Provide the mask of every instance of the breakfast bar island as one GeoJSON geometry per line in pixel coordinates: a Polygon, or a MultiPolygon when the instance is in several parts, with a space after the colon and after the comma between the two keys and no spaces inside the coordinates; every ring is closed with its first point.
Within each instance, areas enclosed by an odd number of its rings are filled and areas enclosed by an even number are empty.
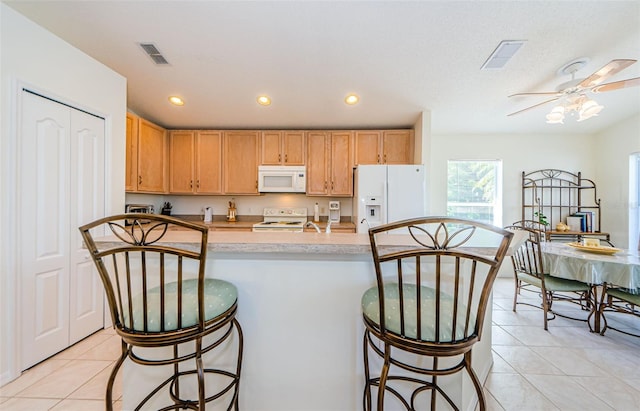
{"type": "MultiPolygon", "coordinates": [[[[339,233],[223,232],[209,231],[206,276],[228,280],[238,288],[238,317],[244,333],[244,356],[240,387],[240,409],[254,411],[300,411],[304,410],[341,411],[362,409],[364,379],[362,346],[364,329],[360,303],[363,292],[376,283],[368,235],[339,233]]],[[[131,410],[147,390],[163,378],[163,367],[141,367],[126,361],[123,367],[123,409],[131,410]]],[[[481,381],[485,380],[492,364],[491,349],[491,311],[489,307],[484,324],[483,338],[474,348],[473,366],[481,381]]],[[[444,383],[462,410],[473,410],[477,401],[471,381],[464,373],[457,373],[444,383]]],[[[186,232],[175,231],[168,234],[166,243],[187,243],[193,241],[186,232]]],[[[389,235],[389,245],[402,243],[404,235],[389,235]]],[[[143,409],[155,409],[164,404],[151,402],[143,409]]]]}

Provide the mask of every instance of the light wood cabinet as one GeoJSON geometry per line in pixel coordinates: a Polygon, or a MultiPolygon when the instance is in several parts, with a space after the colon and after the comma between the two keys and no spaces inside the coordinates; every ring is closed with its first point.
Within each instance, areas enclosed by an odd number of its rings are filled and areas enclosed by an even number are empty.
{"type": "Polygon", "coordinates": [[[165,129],[137,116],[127,113],[126,157],[125,186],[127,191],[136,192],[164,193],[166,189],[166,182],[167,134],[165,129]]]}
{"type": "Polygon", "coordinates": [[[138,117],[130,113],[126,113],[126,134],[125,175],[125,191],[136,191],[138,178],[137,177],[138,141],[138,117]]]}
{"type": "Polygon", "coordinates": [[[223,150],[223,133],[220,131],[199,131],[196,136],[196,160],[195,164],[196,170],[195,174],[196,178],[196,187],[197,193],[204,194],[223,194],[223,188],[222,179],[223,171],[222,162],[223,150]]]}
{"type": "Polygon", "coordinates": [[[414,147],[413,130],[366,130],[366,131],[355,131],[355,164],[412,164],[414,147]]]}
{"type": "Polygon", "coordinates": [[[352,196],[353,154],[352,132],[331,132],[319,131],[317,132],[308,132],[307,137],[308,152],[307,157],[307,195],[314,196],[352,196]]]}
{"type": "Polygon", "coordinates": [[[261,165],[305,165],[305,131],[263,131],[261,134],[261,165]]]}
{"type": "Polygon", "coordinates": [[[224,192],[227,194],[258,194],[258,178],[257,169],[259,162],[259,131],[228,131],[224,133],[224,151],[223,158],[224,192]]]}
{"type": "Polygon", "coordinates": [[[222,194],[222,131],[172,131],[169,138],[170,155],[169,168],[169,192],[175,194],[222,194]]]}

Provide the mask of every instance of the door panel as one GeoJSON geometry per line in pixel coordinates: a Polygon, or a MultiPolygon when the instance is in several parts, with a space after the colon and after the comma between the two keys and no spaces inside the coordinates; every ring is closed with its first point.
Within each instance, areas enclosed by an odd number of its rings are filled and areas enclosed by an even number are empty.
{"type": "Polygon", "coordinates": [[[70,121],[69,108],[24,91],[20,143],[20,241],[20,267],[22,323],[21,341],[22,351],[21,366],[25,369],[68,346],[69,234],[69,135],[70,121]]]}
{"type": "Polygon", "coordinates": [[[69,229],[71,234],[70,270],[69,293],[69,345],[76,342],[104,326],[103,288],[97,272],[84,246],[78,227],[104,216],[105,168],[104,156],[105,146],[104,119],[71,109],[71,167],[72,171],[70,198],[75,199],[70,206],[71,225],[69,229]]]}

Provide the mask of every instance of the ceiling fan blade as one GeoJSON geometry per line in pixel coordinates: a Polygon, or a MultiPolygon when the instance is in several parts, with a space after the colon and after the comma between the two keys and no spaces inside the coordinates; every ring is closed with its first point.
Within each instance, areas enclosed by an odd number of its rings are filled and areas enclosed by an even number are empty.
{"type": "Polygon", "coordinates": [[[628,67],[636,62],[636,60],[630,59],[617,59],[610,62],[595,72],[590,76],[581,82],[578,86],[585,88],[593,87],[598,85],[608,78],[617,73],[628,67]]]}
{"type": "Polygon", "coordinates": [[[623,88],[627,88],[631,87],[640,86],[640,77],[636,77],[638,78],[634,78],[608,83],[602,84],[595,87],[590,90],[594,93],[598,93],[616,90],[623,88]]]}
{"type": "Polygon", "coordinates": [[[545,95],[550,95],[559,96],[563,94],[556,91],[552,91],[554,92],[531,92],[519,93],[513,94],[508,96],[508,98],[518,96],[526,96],[545,95]]]}
{"type": "Polygon", "coordinates": [[[537,104],[529,107],[510,114],[507,115],[510,116],[511,116],[527,111],[542,105],[555,101],[559,99],[559,97],[557,97],[552,99],[551,99],[537,104]]]}

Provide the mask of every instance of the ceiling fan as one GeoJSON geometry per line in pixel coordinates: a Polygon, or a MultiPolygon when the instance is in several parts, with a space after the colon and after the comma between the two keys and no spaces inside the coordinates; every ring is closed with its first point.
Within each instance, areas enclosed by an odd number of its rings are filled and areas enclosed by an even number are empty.
{"type": "Polygon", "coordinates": [[[640,77],[606,83],[603,83],[605,80],[623,70],[637,61],[632,59],[614,59],[585,79],[575,79],[575,73],[587,64],[588,59],[582,58],[568,63],[558,70],[558,75],[571,75],[571,80],[557,86],[556,91],[519,93],[513,94],[507,97],[526,96],[554,96],[552,98],[507,115],[512,116],[552,102],[559,101],[547,116],[547,123],[563,123],[566,114],[578,115],[577,121],[582,121],[598,114],[604,108],[587,95],[632,87],[640,85],[640,77]]]}

